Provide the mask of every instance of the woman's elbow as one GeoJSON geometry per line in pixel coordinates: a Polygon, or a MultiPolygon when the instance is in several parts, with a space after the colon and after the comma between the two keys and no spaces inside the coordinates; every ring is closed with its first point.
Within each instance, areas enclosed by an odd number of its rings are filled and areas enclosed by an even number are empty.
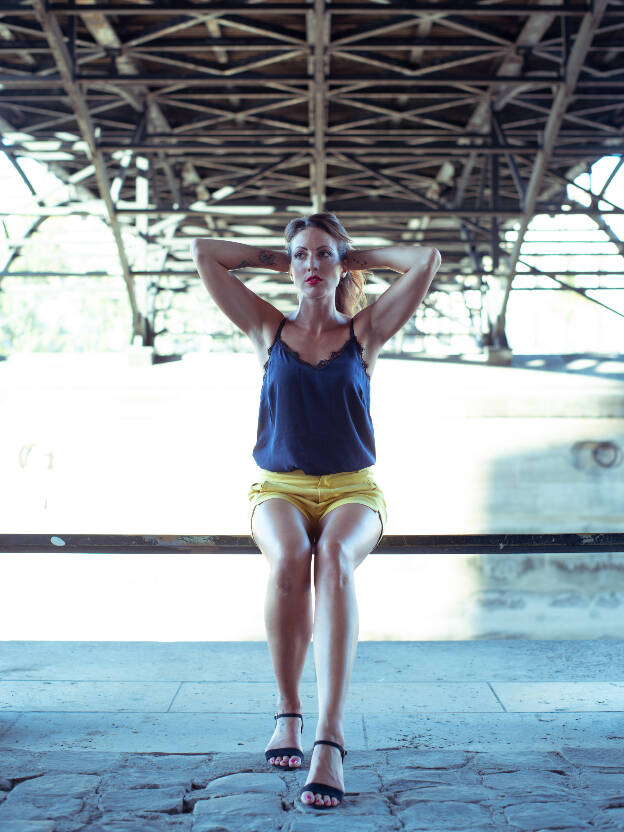
{"type": "Polygon", "coordinates": [[[213,242],[212,242],[211,238],[191,238],[190,245],[191,254],[195,256],[202,254],[207,254],[211,252],[213,242]]]}
{"type": "Polygon", "coordinates": [[[440,253],[437,249],[432,247],[429,250],[428,264],[434,274],[439,270],[442,261],[440,253]]]}

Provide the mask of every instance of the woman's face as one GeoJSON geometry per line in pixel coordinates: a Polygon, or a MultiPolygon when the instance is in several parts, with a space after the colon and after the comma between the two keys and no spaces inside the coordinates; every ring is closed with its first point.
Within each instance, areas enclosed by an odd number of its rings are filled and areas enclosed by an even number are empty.
{"type": "Polygon", "coordinates": [[[309,226],[296,234],[291,241],[291,250],[290,273],[298,292],[317,296],[335,292],[341,278],[347,271],[346,267],[342,264],[338,253],[337,242],[331,235],[319,228],[309,226]],[[320,280],[311,282],[307,279],[316,274],[320,280]]]}

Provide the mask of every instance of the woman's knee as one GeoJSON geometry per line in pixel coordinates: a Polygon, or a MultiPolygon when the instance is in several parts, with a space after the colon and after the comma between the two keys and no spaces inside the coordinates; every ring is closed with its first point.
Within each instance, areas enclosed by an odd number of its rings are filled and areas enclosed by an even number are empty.
{"type": "Polygon", "coordinates": [[[286,593],[306,591],[310,588],[313,547],[309,537],[300,531],[292,529],[290,531],[272,535],[270,540],[265,538],[261,547],[262,552],[268,560],[271,572],[270,579],[281,593],[286,593]]]}
{"type": "Polygon", "coordinates": [[[343,586],[353,580],[354,566],[352,555],[341,540],[336,538],[321,538],[316,545],[314,574],[316,583],[323,582],[339,586],[343,586]]]}
{"type": "Polygon", "coordinates": [[[280,593],[285,594],[298,593],[308,591],[311,585],[311,573],[312,551],[311,546],[304,546],[299,548],[287,547],[273,552],[273,556],[270,560],[271,572],[271,577],[280,593]]]}

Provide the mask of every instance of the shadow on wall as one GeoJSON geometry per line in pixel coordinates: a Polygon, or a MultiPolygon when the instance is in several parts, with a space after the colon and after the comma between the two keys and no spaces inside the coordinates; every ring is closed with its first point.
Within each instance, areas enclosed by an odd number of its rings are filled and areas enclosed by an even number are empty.
{"type": "MultiPolygon", "coordinates": [[[[578,439],[578,420],[551,419],[526,419],[522,436],[525,453],[492,461],[489,475],[491,488],[486,497],[485,514],[490,516],[490,530],[504,532],[568,533],[621,531],[624,526],[624,432],[614,436],[612,420],[606,419],[585,428],[592,438],[578,439]],[[527,447],[532,433],[536,442],[533,451],[527,447]]],[[[471,559],[469,571],[474,573],[474,590],[468,601],[472,609],[471,630],[482,637],[551,638],[624,638],[624,553],[599,552],[519,555],[487,554],[471,559]]]]}

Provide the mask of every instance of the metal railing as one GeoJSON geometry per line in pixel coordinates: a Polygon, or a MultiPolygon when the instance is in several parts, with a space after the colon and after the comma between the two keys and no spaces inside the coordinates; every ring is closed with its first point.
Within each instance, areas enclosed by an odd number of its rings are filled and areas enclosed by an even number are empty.
{"type": "MultiPolygon", "coordinates": [[[[384,535],[372,554],[422,554],[435,553],[444,554],[497,553],[504,554],[613,552],[624,552],[624,533],[602,532],[583,532],[579,533],[493,534],[405,535],[384,535]]],[[[190,535],[160,534],[148,535],[110,534],[59,534],[0,534],[0,552],[28,552],[39,553],[66,552],[119,554],[128,553],[161,553],[168,552],[218,554],[259,554],[260,550],[249,535],[190,535]]]]}

